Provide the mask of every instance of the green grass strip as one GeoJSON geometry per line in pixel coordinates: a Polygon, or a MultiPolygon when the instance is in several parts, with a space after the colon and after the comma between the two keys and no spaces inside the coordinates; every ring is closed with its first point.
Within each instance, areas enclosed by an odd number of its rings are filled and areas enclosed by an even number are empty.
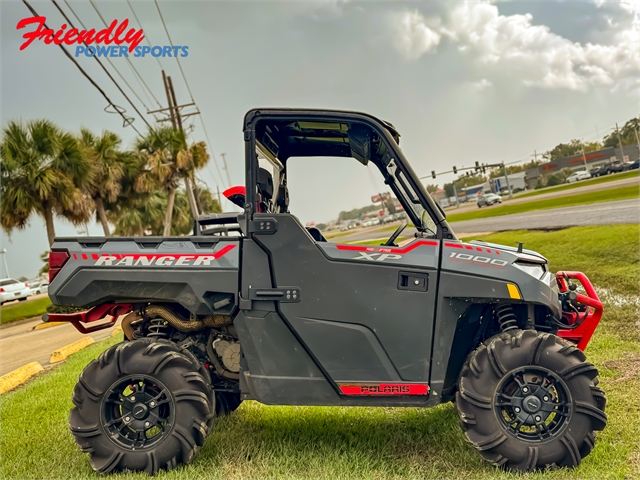
{"type": "Polygon", "coordinates": [[[639,177],[639,170],[633,170],[627,172],[599,177],[594,178],[569,184],[565,184],[557,186],[543,188],[519,195],[514,198],[523,198],[561,191],[592,185],[606,183],[613,181],[623,180],[629,178],[639,177]]]}
{"type": "Polygon", "coordinates": [[[5,306],[2,306],[0,310],[1,324],[4,324],[24,319],[41,315],[45,313],[47,307],[52,303],[48,297],[44,297],[38,299],[5,306]]]}
{"type": "Polygon", "coordinates": [[[530,201],[525,203],[509,204],[498,206],[485,207],[472,211],[461,213],[455,213],[447,215],[447,222],[455,222],[513,214],[523,213],[535,210],[541,210],[574,206],[631,199],[640,197],[640,188],[636,185],[631,185],[625,187],[585,193],[548,199],[530,201]]]}

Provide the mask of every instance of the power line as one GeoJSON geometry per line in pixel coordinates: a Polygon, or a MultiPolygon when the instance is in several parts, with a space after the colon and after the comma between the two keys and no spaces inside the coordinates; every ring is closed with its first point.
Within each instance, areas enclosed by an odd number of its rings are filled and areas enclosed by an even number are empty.
{"type": "MultiPolygon", "coordinates": [[[[138,18],[129,0],[126,0],[129,6],[132,13],[133,13],[134,17],[138,23],[139,26],[142,30],[142,24],[140,20],[138,18]]],[[[148,36],[146,32],[145,33],[145,39],[147,43],[151,48],[153,46],[152,45],[148,36]]],[[[161,69],[164,70],[164,69],[159,59],[159,57],[154,57],[157,61],[161,69]]]]}
{"type": "MultiPolygon", "coordinates": [[[[116,72],[125,84],[131,91],[134,95],[141,103],[148,112],[149,108],[127,81],[107,56],[105,58],[116,72]]],[[[86,26],[82,22],[79,17],[68,2],[67,0],[63,0],[68,8],[85,31],[87,30],[86,26]]],[[[61,10],[61,12],[65,18],[67,18],[61,10]]],[[[57,10],[60,10],[59,6],[57,10]]]]}
{"type": "MultiPolygon", "coordinates": [[[[168,30],[166,25],[157,0],[153,0],[156,6],[164,28],[168,38],[171,46],[174,46],[172,41],[168,30]]],[[[181,72],[182,76],[184,80],[191,98],[191,102],[195,102],[192,93],[185,75],[178,57],[176,54],[174,57],[175,58],[181,72]]]]}
{"type": "MultiPolygon", "coordinates": [[[[146,119],[122,89],[120,86],[110,73],[102,63],[97,56],[92,57],[95,59],[116,86],[118,89],[151,131],[153,131],[153,129],[146,119]]],[[[75,28],[71,21],[60,7],[55,0],[51,0],[52,2],[63,16],[72,28],[75,28]]],[[[60,44],[60,46],[63,50],[69,57],[73,59],[74,63],[80,68],[78,63],[70,55],[60,44]]],[[[110,102],[113,106],[118,112],[118,107],[114,104],[110,102]]],[[[25,3],[30,7],[26,0],[25,3]]],[[[87,46],[86,42],[82,42],[86,45],[87,46]]]]}
{"type": "MultiPolygon", "coordinates": [[[[214,164],[218,173],[221,183],[225,184],[220,170],[217,159],[214,153],[212,148],[212,144],[209,138],[207,130],[201,114],[199,115],[202,127],[209,146],[210,153],[214,161],[214,164]]],[[[177,62],[184,81],[190,96],[192,103],[196,103],[191,90],[185,74],[180,63],[179,58],[175,55],[176,62],[177,62]]],[[[156,6],[165,31],[169,40],[171,46],[174,46],[172,41],[167,27],[162,14],[157,0],[153,0],[156,6]]]]}
{"type": "MultiPolygon", "coordinates": [[[[139,79],[149,92],[159,108],[161,105],[138,71],[133,65],[131,61],[127,55],[125,58],[139,79]]],[[[94,0],[89,0],[94,9],[102,21],[106,28],[108,28],[108,25],[98,9],[96,3],[95,5],[94,0]]]]}
{"type": "MultiPolygon", "coordinates": [[[[114,107],[116,113],[120,114],[124,120],[124,126],[131,126],[142,139],[142,135],[132,123],[133,119],[125,116],[122,108],[113,103],[106,94],[88,74],[84,70],[70,53],[61,45],[59,45],[64,53],[76,66],[80,71],[102,95],[106,99],[110,106],[114,107]]],[[[26,0],[22,0],[23,2],[34,16],[39,16],[37,12],[33,8],[26,0]]],[[[45,22],[45,28],[49,29],[45,22]]]]}

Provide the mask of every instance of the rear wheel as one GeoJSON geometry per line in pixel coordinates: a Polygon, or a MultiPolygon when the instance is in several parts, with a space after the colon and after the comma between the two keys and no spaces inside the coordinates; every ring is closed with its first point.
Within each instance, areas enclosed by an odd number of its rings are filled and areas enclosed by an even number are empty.
{"type": "Polygon", "coordinates": [[[160,469],[170,469],[182,463],[189,463],[203,444],[212,425],[215,414],[215,399],[209,383],[207,370],[187,351],[182,351],[169,342],[140,339],[119,344],[105,351],[83,371],[74,389],[73,398],[74,407],[71,411],[69,421],[70,429],[82,451],[90,454],[90,462],[94,470],[103,473],[126,470],[143,471],[153,475],[160,469]]]}
{"type": "Polygon", "coordinates": [[[462,427],[468,439],[484,458],[495,465],[521,471],[529,471],[554,466],[575,467],[593,449],[596,431],[605,428],[607,418],[604,412],[606,400],[604,393],[597,385],[597,369],[585,360],[585,355],[573,345],[556,336],[531,330],[520,330],[501,334],[490,339],[469,356],[461,372],[456,400],[462,427]]]}

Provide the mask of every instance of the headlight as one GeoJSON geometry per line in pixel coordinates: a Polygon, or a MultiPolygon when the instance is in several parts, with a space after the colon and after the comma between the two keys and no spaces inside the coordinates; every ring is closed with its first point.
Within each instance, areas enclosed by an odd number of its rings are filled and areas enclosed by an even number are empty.
{"type": "Polygon", "coordinates": [[[524,262],[520,261],[516,261],[512,265],[534,277],[537,279],[539,279],[544,275],[546,270],[544,264],[524,262]]]}

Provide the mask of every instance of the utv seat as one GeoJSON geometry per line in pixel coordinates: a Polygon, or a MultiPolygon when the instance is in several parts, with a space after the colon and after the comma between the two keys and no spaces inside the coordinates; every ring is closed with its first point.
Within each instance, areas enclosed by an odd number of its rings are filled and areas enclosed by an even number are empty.
{"type": "Polygon", "coordinates": [[[273,197],[273,178],[270,172],[263,168],[259,168],[258,173],[257,185],[260,196],[259,207],[262,212],[269,213],[273,211],[272,199],[273,197]]]}

